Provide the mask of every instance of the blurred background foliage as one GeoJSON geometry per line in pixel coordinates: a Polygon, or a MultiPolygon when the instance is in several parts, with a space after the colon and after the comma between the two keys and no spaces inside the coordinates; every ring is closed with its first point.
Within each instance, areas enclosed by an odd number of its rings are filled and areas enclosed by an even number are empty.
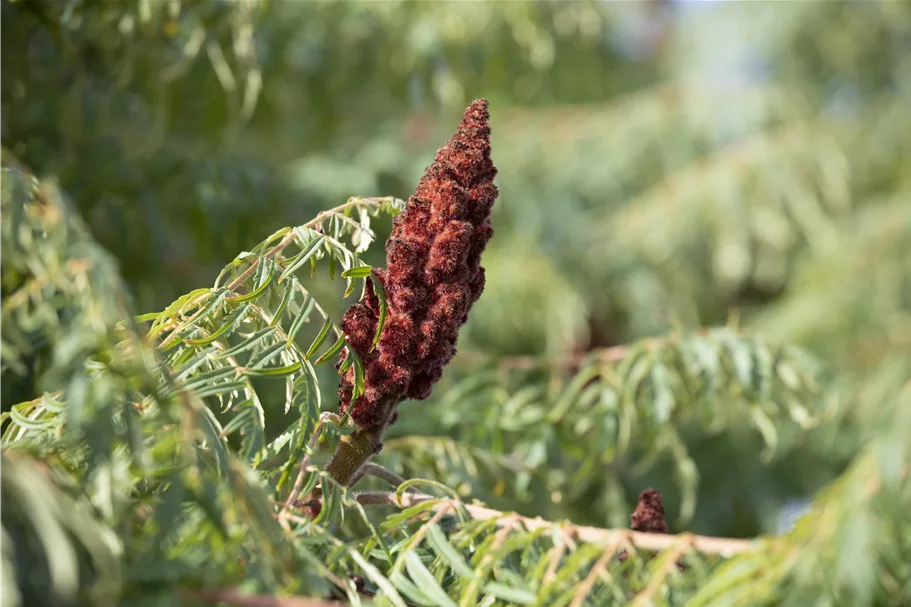
{"type": "MultiPolygon", "coordinates": [[[[500,196],[492,218],[497,233],[484,257],[489,283],[460,336],[459,353],[430,401],[406,404],[379,460],[409,475],[436,478],[503,509],[597,525],[624,525],[639,490],[651,485],[662,491],[675,530],[742,537],[788,529],[788,513],[834,479],[897,412],[898,394],[911,375],[911,47],[911,4],[901,2],[692,3],[674,2],[349,2],[2,0],[2,140],[5,156],[57,182],[95,239],[115,260],[138,313],[162,310],[178,296],[213,282],[222,266],[282,226],[300,224],[355,195],[407,197],[468,101],[489,98],[500,196]],[[651,433],[605,464],[600,455],[614,446],[597,443],[574,416],[534,435],[511,415],[517,410],[551,406],[589,360],[623,345],[730,323],[718,362],[738,381],[712,398],[720,411],[760,381],[736,373],[763,367],[753,346],[734,343],[741,332],[801,347],[822,364],[815,394],[802,402],[820,421],[807,433],[788,433],[779,420],[732,419],[721,433],[688,416],[697,405],[678,395],[674,440],[661,445],[651,433]],[[778,444],[775,457],[761,457],[771,432],[778,444]]],[[[18,347],[13,365],[4,314],[3,408],[63,387],[48,339],[18,347]]],[[[645,347],[646,354],[683,369],[687,353],[645,347]]],[[[4,243],[3,299],[18,287],[4,243]]],[[[334,409],[332,372],[321,371],[324,408],[334,409]]],[[[337,321],[348,301],[324,296],[326,312],[337,321]]],[[[324,276],[307,287],[317,294],[342,293],[324,276]]],[[[381,243],[390,229],[387,217],[373,222],[381,243]]],[[[382,264],[382,248],[372,247],[364,261],[382,264]]]]}

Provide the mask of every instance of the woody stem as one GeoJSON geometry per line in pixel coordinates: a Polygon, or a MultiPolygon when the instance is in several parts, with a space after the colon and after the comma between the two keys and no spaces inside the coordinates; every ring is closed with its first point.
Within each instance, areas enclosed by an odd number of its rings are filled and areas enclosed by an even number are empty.
{"type": "Polygon", "coordinates": [[[360,471],[373,455],[377,454],[382,448],[382,437],[385,426],[378,429],[370,430],[358,428],[352,433],[341,437],[334,454],[326,466],[326,471],[340,484],[344,486],[350,486],[361,477],[360,471]]]}
{"type": "MultiPolygon", "coordinates": [[[[342,436],[332,457],[326,465],[325,469],[337,483],[349,488],[363,478],[365,466],[373,456],[380,452],[382,448],[382,438],[389,421],[394,413],[394,407],[389,407],[386,417],[386,422],[377,427],[368,429],[358,427],[350,434],[342,436]]],[[[297,504],[312,512],[318,512],[322,495],[321,487],[316,487],[305,500],[300,500],[297,504]]]]}

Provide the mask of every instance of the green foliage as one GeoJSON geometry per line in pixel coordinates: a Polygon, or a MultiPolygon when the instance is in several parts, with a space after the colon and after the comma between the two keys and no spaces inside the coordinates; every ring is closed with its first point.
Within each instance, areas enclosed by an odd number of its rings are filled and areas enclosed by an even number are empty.
{"type": "MultiPolygon", "coordinates": [[[[86,411],[49,395],[14,407],[5,421],[4,533],[17,545],[45,547],[4,561],[5,577],[17,580],[23,597],[92,603],[100,597],[143,598],[153,586],[162,600],[179,588],[242,583],[249,590],[327,593],[329,579],[353,600],[355,574],[394,604],[572,603],[609,595],[619,601],[661,593],[674,605],[696,592],[706,595],[719,585],[712,573],[723,560],[702,555],[684,540],[669,543],[668,552],[649,565],[638,553],[622,562],[608,558],[619,548],[632,546],[624,536],[576,527],[573,551],[557,526],[543,526],[498,512],[412,493],[415,483],[403,483],[393,497],[351,493],[306,464],[318,429],[331,428],[326,437],[350,431],[320,415],[318,381],[312,367],[346,347],[343,336],[325,350],[334,326],[294,272],[320,256],[324,265],[339,264],[352,291],[351,269],[363,266],[343,236],[362,233],[369,212],[398,211],[401,201],[355,199],[305,225],[277,232],[226,268],[215,287],[188,294],[161,313],[139,318],[152,324],[146,338],[131,324],[94,322],[98,335],[121,334],[113,353],[96,344],[82,376],[91,403],[100,393],[121,404],[86,411]],[[294,409],[294,421],[272,438],[255,380],[283,380],[286,386],[285,412],[294,409]],[[315,521],[289,514],[283,500],[296,469],[301,469],[292,494],[306,494],[321,477],[327,502],[315,521]],[[313,312],[326,318],[305,350],[296,331],[313,312]],[[22,470],[36,469],[24,453],[40,453],[46,463],[37,484],[24,483],[22,470]],[[365,507],[415,504],[378,522],[365,507]],[[45,560],[61,541],[66,548],[59,559],[45,560]],[[46,568],[23,567],[29,558],[47,562],[46,568]],[[100,565],[114,558],[126,571],[100,565]],[[160,356],[149,349],[147,338],[157,340],[160,356]],[[678,560],[690,574],[672,573],[678,560]],[[362,209],[361,222],[348,217],[362,209]],[[36,502],[53,511],[30,508],[36,502]]],[[[635,458],[652,459],[663,450],[672,450],[688,500],[695,494],[695,469],[677,433],[678,425],[694,420],[704,431],[719,432],[738,420],[751,420],[771,449],[781,428],[812,421],[804,404],[816,387],[812,365],[799,352],[722,329],[639,344],[626,351],[600,351],[581,360],[568,382],[538,369],[539,361],[508,359],[489,374],[474,372],[467,385],[445,386],[443,400],[434,406],[444,430],[453,423],[445,413],[494,406],[503,414],[497,425],[459,426],[477,444],[501,445],[523,472],[514,487],[522,493],[531,472],[545,461],[558,462],[545,479],[548,489],[577,501],[591,485],[608,493],[617,489],[592,481],[592,471],[639,445],[635,458]],[[580,438],[614,446],[597,456],[577,447],[580,438]],[[531,374],[514,380],[521,389],[509,392],[510,374],[531,374]]],[[[53,288],[68,279],[34,270],[59,266],[63,231],[86,238],[81,226],[43,184],[10,167],[4,199],[4,224],[24,266],[53,288]],[[39,230],[50,237],[41,241],[27,236],[39,230]],[[14,223],[14,216],[31,218],[31,224],[14,223]]],[[[16,328],[24,324],[50,333],[60,328],[24,305],[28,281],[8,309],[16,328]]],[[[893,424],[883,461],[899,484],[903,475],[902,427],[893,424]]],[[[93,313],[94,292],[83,290],[63,317],[93,313]]],[[[411,469],[442,472],[459,468],[439,457],[416,464],[412,455],[411,469]]],[[[105,267],[86,263],[82,283],[92,284],[105,267]]],[[[805,542],[799,528],[786,541],[805,542]]],[[[101,252],[85,245],[88,260],[101,252]]],[[[498,461],[494,453],[470,457],[498,461]]],[[[420,437],[410,436],[412,447],[423,445],[420,437]]]]}
{"type": "MultiPolygon", "coordinates": [[[[578,520],[593,499],[607,505],[623,492],[620,476],[604,478],[596,473],[603,468],[630,468],[642,474],[664,455],[672,458],[682,494],[681,517],[688,524],[695,506],[699,474],[680,432],[696,429],[704,436],[725,432],[741,433],[741,426],[750,425],[764,441],[763,459],[769,460],[779,448],[780,432],[793,442],[795,430],[811,428],[818,413],[807,409],[820,401],[816,364],[799,349],[771,344],[761,337],[744,337],[727,327],[698,333],[685,333],[658,340],[643,341],[628,348],[597,350],[576,360],[549,361],[532,358],[509,358],[480,365],[464,355],[454,363],[470,370],[457,369],[431,406],[419,402],[402,411],[403,422],[392,430],[385,451],[393,467],[401,467],[408,477],[429,469],[451,486],[463,486],[465,494],[484,495],[485,487],[508,485],[518,500],[535,503],[531,511],[550,517],[556,514],[578,520]],[[491,474],[478,477],[480,468],[491,474]],[[588,444],[601,445],[595,451],[588,444]]],[[[625,513],[610,524],[622,526],[625,513]]]]}
{"type": "Polygon", "coordinates": [[[428,108],[459,108],[496,82],[513,81],[503,93],[507,98],[569,100],[580,94],[591,100],[625,89],[654,70],[628,65],[607,48],[610,18],[591,7],[542,4],[424,6],[415,12],[411,2],[270,2],[239,0],[204,2],[141,0],[98,4],[55,0],[3,1],[3,140],[4,145],[40,174],[55,174],[103,246],[118,252],[122,271],[144,310],[162,307],[181,294],[209,281],[212,272],[278,225],[301,222],[354,193],[374,195],[390,191],[385,182],[398,179],[394,150],[387,144],[363,149],[352,166],[350,150],[337,150],[336,143],[357,141],[414,100],[428,108]],[[329,153],[333,162],[317,165],[307,183],[333,188],[324,198],[312,186],[301,190],[285,177],[285,164],[329,153]],[[628,79],[575,79],[566,68],[582,62],[597,71],[615,64],[628,79]],[[385,175],[364,177],[359,167],[367,157],[385,175]]]}
{"type": "Polygon", "coordinates": [[[911,191],[908,3],[739,3],[673,12],[662,3],[152,2],[99,3],[2,0],[2,439],[2,605],[156,605],[237,603],[256,593],[388,605],[805,605],[897,605],[911,602],[909,466],[911,347],[911,191]],[[460,335],[459,352],[429,400],[403,404],[377,463],[355,489],[340,487],[323,471],[328,455],[352,426],[336,415],[337,355],[348,346],[337,323],[381,261],[387,227],[453,123],[449,116],[479,95],[489,98],[498,188],[485,291],[460,335]],[[672,529],[715,537],[625,533],[638,492],[651,485],[663,494],[672,529]],[[326,501],[316,521],[300,515],[292,502],[320,486],[326,501]],[[781,512],[806,499],[810,508],[792,528],[781,512]],[[733,71],[747,83],[715,76],[733,71]]]}
{"type": "Polygon", "coordinates": [[[54,174],[104,247],[118,251],[124,275],[145,302],[161,306],[181,291],[172,291],[166,300],[154,295],[168,281],[197,286],[213,263],[219,264],[252,242],[243,233],[259,212],[276,213],[281,207],[278,201],[289,194],[271,169],[255,159],[255,153],[238,144],[236,134],[249,121],[259,97],[263,77],[256,55],[252,26],[261,5],[257,2],[160,2],[143,0],[101,4],[49,1],[11,2],[2,3],[4,48],[11,50],[3,60],[3,143],[38,173],[54,174]],[[28,53],[29,61],[12,60],[14,54],[28,53]],[[245,204],[255,198],[257,206],[245,204]]]}
{"type": "Polygon", "coordinates": [[[910,578],[911,544],[906,532],[911,504],[911,487],[908,482],[909,458],[907,438],[911,428],[911,387],[910,381],[897,393],[888,394],[890,412],[882,418],[884,425],[874,439],[868,441],[849,469],[833,485],[817,496],[812,509],[783,541],[770,543],[767,552],[739,555],[718,570],[718,579],[700,588],[690,604],[697,605],[734,604],[744,601],[757,605],[803,605],[818,598],[820,587],[850,604],[903,604],[911,598],[910,578]]]}
{"type": "MultiPolygon", "coordinates": [[[[5,168],[4,190],[3,207],[4,243],[18,248],[17,253],[4,257],[4,279],[20,268],[20,287],[4,300],[3,340],[14,355],[23,335],[55,344],[42,380],[67,395],[66,407],[51,393],[4,413],[4,450],[39,453],[49,468],[47,485],[32,488],[13,481],[33,465],[19,455],[12,461],[10,486],[4,485],[4,533],[25,532],[45,546],[69,550],[59,528],[79,528],[79,519],[47,514],[60,519],[57,526],[31,523],[32,528],[23,527],[22,516],[31,516],[28,504],[36,500],[54,504],[54,487],[83,495],[80,515],[103,527],[108,550],[123,564],[123,571],[104,569],[105,580],[95,581],[95,568],[74,557],[50,563],[46,579],[66,581],[59,597],[43,582],[41,563],[50,552],[33,553],[33,560],[4,560],[5,577],[17,579],[27,596],[42,604],[92,603],[92,592],[107,592],[127,602],[158,586],[219,580],[239,571],[239,558],[254,564],[246,576],[272,589],[297,577],[300,584],[320,586],[320,578],[299,574],[304,555],[281,542],[281,529],[272,517],[262,480],[245,466],[241,451],[229,447],[225,428],[216,417],[217,396],[233,416],[234,426],[244,434],[247,457],[266,448],[261,439],[262,416],[251,415],[258,402],[256,393],[240,380],[226,386],[211,354],[175,367],[160,357],[133,321],[120,279],[54,189],[13,168],[5,168]],[[31,299],[26,295],[36,290],[45,296],[31,299]],[[62,377],[68,381],[59,385],[51,380],[62,377]]],[[[86,546],[93,558],[114,558],[97,554],[99,546],[86,546]]],[[[78,530],[74,542],[84,542],[88,528],[78,530]]],[[[307,401],[304,397],[301,424],[307,423],[307,401]]],[[[213,319],[220,313],[213,304],[206,309],[213,319]]],[[[64,512],[66,504],[58,501],[54,509],[64,512]]],[[[270,372],[257,366],[250,374],[270,372]]]]}

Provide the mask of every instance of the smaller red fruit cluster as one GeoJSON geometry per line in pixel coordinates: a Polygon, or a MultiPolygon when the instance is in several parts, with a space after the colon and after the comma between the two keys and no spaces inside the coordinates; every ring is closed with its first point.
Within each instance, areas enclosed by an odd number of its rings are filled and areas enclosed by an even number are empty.
{"type": "Polygon", "coordinates": [[[438,152],[403,211],[394,221],[391,235],[386,244],[387,266],[373,271],[387,295],[388,313],[377,348],[371,349],[379,318],[380,302],[369,281],[366,297],[348,309],[341,324],[346,338],[364,362],[365,392],[352,402],[354,370],[350,369],[341,376],[339,388],[340,412],[349,414],[358,427],[370,430],[381,429],[394,421],[396,404],[407,398],[422,400],[429,396],[444,367],[455,354],[459,328],[465,323],[470,309],[480,296],[485,284],[484,268],[480,264],[481,255],[493,233],[489,218],[498,191],[493,182],[497,171],[491,160],[489,117],[487,100],[479,99],[469,105],[456,132],[438,152]]]}
{"type": "Polygon", "coordinates": [[[666,521],[661,495],[655,489],[647,489],[640,494],[634,513],[630,516],[630,528],[635,531],[668,534],[668,525],[666,521]]]}

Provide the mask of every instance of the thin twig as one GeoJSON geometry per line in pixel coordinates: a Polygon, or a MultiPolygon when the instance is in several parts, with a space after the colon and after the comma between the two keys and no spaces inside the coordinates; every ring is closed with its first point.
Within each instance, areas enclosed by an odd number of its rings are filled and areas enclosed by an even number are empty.
{"type": "Polygon", "coordinates": [[[281,239],[282,240],[263,256],[257,260],[257,262],[249,266],[233,281],[227,285],[227,289],[232,292],[245,283],[261,264],[263,259],[274,259],[279,253],[293,242],[297,235],[292,229],[281,239]]]}
{"type": "Polygon", "coordinates": [[[236,607],[343,607],[344,603],[297,596],[282,597],[265,595],[252,595],[244,594],[235,589],[218,589],[216,590],[182,590],[181,593],[185,599],[193,599],[201,602],[217,604],[221,603],[232,605],[236,607]]]}
{"type": "Polygon", "coordinates": [[[575,595],[569,607],[582,607],[585,599],[591,592],[598,577],[605,573],[610,576],[606,569],[607,564],[615,557],[617,544],[608,545],[587,576],[577,588],[575,595]]]}
{"type": "Polygon", "coordinates": [[[361,469],[364,474],[374,476],[387,482],[395,488],[397,488],[407,480],[405,479],[394,472],[378,464],[372,462],[368,462],[361,469]]]}
{"type": "Polygon", "coordinates": [[[727,558],[739,553],[760,549],[762,540],[711,537],[688,534],[675,535],[632,531],[628,529],[608,529],[564,523],[554,523],[538,517],[529,518],[455,500],[436,497],[420,493],[406,493],[400,496],[401,504],[397,503],[395,493],[365,492],[354,496],[358,502],[365,505],[379,505],[406,508],[430,501],[440,502],[431,509],[438,511],[443,508],[462,508],[476,520],[496,519],[499,527],[510,521],[520,521],[529,532],[543,528],[549,530],[557,528],[583,542],[606,547],[622,545],[626,542],[639,549],[658,551],[685,546],[705,554],[715,554],[727,558]]]}
{"type": "Polygon", "coordinates": [[[479,589],[480,581],[487,577],[489,568],[494,564],[496,551],[502,546],[512,531],[521,521],[521,517],[515,514],[503,516],[502,523],[498,520],[497,525],[501,527],[496,534],[486,554],[482,558],[475,571],[481,575],[475,575],[471,581],[463,597],[465,597],[461,603],[462,606],[467,605],[466,600],[470,597],[474,598],[479,589]]]}
{"type": "Polygon", "coordinates": [[[660,588],[662,584],[675,570],[679,568],[679,558],[683,556],[686,552],[688,547],[688,540],[690,536],[686,535],[683,541],[679,542],[666,557],[666,561],[661,571],[656,573],[649,581],[648,586],[636,596],[632,604],[634,606],[646,606],[652,604],[651,598],[660,588]]]}
{"type": "Polygon", "coordinates": [[[363,505],[377,505],[399,507],[399,506],[396,502],[396,497],[394,493],[379,491],[365,491],[357,493],[354,497],[357,502],[363,505]]]}
{"type": "MultiPolygon", "coordinates": [[[[170,343],[176,339],[180,331],[180,330],[196,321],[199,316],[206,310],[204,306],[198,309],[188,320],[178,324],[172,331],[158,346],[159,350],[164,350],[170,343]]],[[[191,305],[194,305],[203,301],[208,297],[209,293],[199,295],[199,296],[194,299],[191,305]]]]}
{"type": "Polygon", "coordinates": [[[561,528],[558,527],[555,534],[556,538],[550,552],[549,562],[542,580],[542,587],[547,587],[552,583],[555,577],[557,569],[566,551],[566,543],[565,536],[561,528]]]}

